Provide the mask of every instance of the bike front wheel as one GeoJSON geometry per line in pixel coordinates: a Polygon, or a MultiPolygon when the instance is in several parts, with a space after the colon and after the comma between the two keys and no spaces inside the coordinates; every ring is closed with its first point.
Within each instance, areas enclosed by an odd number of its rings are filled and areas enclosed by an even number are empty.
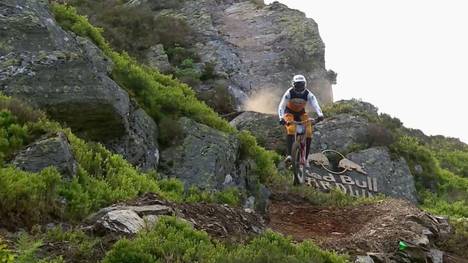
{"type": "Polygon", "coordinates": [[[299,142],[294,142],[294,143],[292,147],[292,160],[293,172],[294,176],[293,183],[294,185],[298,185],[303,184],[304,180],[304,176],[305,170],[304,164],[302,162],[302,148],[299,142]]]}

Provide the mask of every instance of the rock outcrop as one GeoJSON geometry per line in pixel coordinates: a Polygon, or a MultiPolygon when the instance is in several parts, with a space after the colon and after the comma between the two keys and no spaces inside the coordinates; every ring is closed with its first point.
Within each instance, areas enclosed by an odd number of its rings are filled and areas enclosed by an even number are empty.
{"type": "Polygon", "coordinates": [[[375,147],[347,155],[345,160],[351,161],[358,169],[345,170],[345,168],[338,168],[338,161],[342,162],[344,159],[332,160],[329,166],[318,164],[313,164],[307,172],[306,181],[308,185],[324,190],[329,190],[335,187],[350,195],[357,196],[373,196],[377,194],[383,194],[387,196],[408,200],[414,203],[418,201],[414,178],[404,158],[392,159],[388,150],[386,147],[375,147]],[[336,173],[328,172],[331,171],[336,173]]]}
{"type": "Polygon", "coordinates": [[[187,222],[197,229],[205,231],[214,237],[236,241],[243,240],[247,238],[251,235],[262,233],[265,229],[265,222],[260,216],[252,212],[248,212],[238,208],[232,208],[224,205],[214,204],[180,204],[164,201],[152,194],[148,194],[134,201],[124,204],[119,204],[102,209],[85,220],[85,224],[90,226],[92,231],[101,234],[128,235],[134,235],[146,227],[149,227],[155,224],[161,216],[175,216],[187,222]]]}
{"type": "MultiPolygon", "coordinates": [[[[324,51],[325,46],[320,37],[317,24],[298,10],[293,10],[278,2],[263,6],[248,0],[235,1],[231,0],[203,0],[199,1],[184,1],[169,7],[158,7],[155,16],[165,16],[170,15],[184,19],[194,32],[196,37],[193,45],[201,60],[199,64],[214,63],[217,76],[223,76],[228,80],[227,87],[240,103],[247,98],[246,94],[251,95],[259,91],[271,93],[282,93],[289,87],[291,78],[295,74],[303,74],[309,79],[309,87],[317,96],[322,103],[331,103],[333,99],[331,85],[335,82],[336,74],[325,69],[324,51]]],[[[130,5],[156,9],[152,1],[132,1],[130,5]]]]}
{"type": "Polygon", "coordinates": [[[245,187],[245,178],[241,178],[237,172],[237,166],[239,147],[239,142],[235,136],[226,134],[187,118],[182,118],[178,121],[178,125],[182,131],[183,135],[182,141],[176,145],[164,150],[161,154],[161,171],[169,176],[178,178],[185,182],[188,186],[194,185],[202,189],[206,189],[210,190],[215,189],[221,190],[230,186],[245,187]]]}
{"type": "MultiPolygon", "coordinates": [[[[415,203],[417,202],[417,195],[414,178],[410,171],[407,163],[404,158],[400,157],[394,160],[386,147],[374,147],[358,152],[349,154],[347,158],[361,166],[366,171],[367,175],[377,179],[378,185],[378,192],[397,198],[402,198],[415,203]]],[[[355,176],[363,176],[360,174],[351,170],[348,175],[352,177],[355,176]]]]}
{"type": "Polygon", "coordinates": [[[265,114],[254,112],[247,111],[242,113],[231,121],[230,124],[235,127],[239,130],[245,130],[249,131],[256,137],[259,144],[269,150],[273,150],[283,154],[286,152],[285,137],[285,129],[278,124],[278,116],[270,114],[265,114]]]}
{"type": "MultiPolygon", "coordinates": [[[[384,194],[392,197],[405,199],[417,203],[417,196],[414,179],[404,158],[392,159],[387,147],[378,145],[385,145],[388,131],[382,127],[369,122],[366,118],[350,114],[339,114],[315,125],[311,149],[311,154],[320,153],[324,150],[332,150],[345,154],[350,153],[344,161],[345,156],[331,155],[329,160],[321,161],[312,166],[309,172],[308,184],[327,191],[333,187],[338,187],[348,194],[360,196],[371,196],[377,194],[384,194]],[[321,163],[326,163],[325,167],[332,171],[341,172],[340,164],[348,168],[356,167],[340,174],[331,174],[322,167],[321,163]],[[345,162],[351,160],[353,163],[345,162]]],[[[253,112],[244,112],[231,121],[231,125],[241,130],[248,130],[255,136],[260,143],[268,149],[280,151],[285,149],[285,130],[278,125],[276,116],[272,115],[253,112]]],[[[376,108],[369,104],[362,103],[363,111],[369,114],[377,113],[376,108]]]]}
{"type": "MultiPolygon", "coordinates": [[[[0,68],[0,93],[20,98],[44,110],[54,119],[66,124],[77,134],[88,139],[106,143],[119,140],[123,142],[119,147],[125,150],[118,150],[134,164],[142,167],[155,169],[157,162],[157,147],[155,139],[145,134],[156,134],[154,123],[146,126],[147,130],[142,132],[144,136],[138,130],[138,124],[132,119],[142,115],[137,109],[133,109],[127,92],[122,89],[108,76],[112,69],[112,65],[99,49],[88,40],[64,31],[56,23],[48,10],[47,2],[39,1],[15,0],[5,0],[0,3],[0,68]],[[132,156],[132,152],[139,147],[149,154],[144,158],[132,156]]],[[[143,117],[145,123],[152,122],[151,118],[143,117]]]]}
{"type": "Polygon", "coordinates": [[[315,126],[311,148],[313,152],[318,152],[323,150],[332,149],[341,152],[348,152],[349,149],[355,145],[363,145],[367,147],[369,135],[369,123],[365,118],[347,114],[340,114],[320,123],[315,126]]]}
{"type": "Polygon", "coordinates": [[[60,132],[55,136],[40,140],[28,146],[22,151],[17,154],[12,163],[17,167],[23,170],[31,172],[39,172],[45,168],[52,166],[56,168],[64,178],[71,179],[76,175],[78,163],[75,161],[71,147],[65,134],[60,132]]]}

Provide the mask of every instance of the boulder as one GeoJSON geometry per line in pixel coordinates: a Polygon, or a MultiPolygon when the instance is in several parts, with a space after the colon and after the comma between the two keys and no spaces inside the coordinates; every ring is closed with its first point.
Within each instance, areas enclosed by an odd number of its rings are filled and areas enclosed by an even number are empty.
{"type": "Polygon", "coordinates": [[[229,135],[187,118],[182,118],[177,122],[183,134],[183,138],[180,143],[165,150],[161,154],[161,171],[171,177],[175,177],[180,179],[188,186],[196,186],[202,189],[213,190],[220,190],[227,186],[236,186],[243,187],[245,178],[241,178],[238,174],[236,164],[238,160],[239,142],[237,138],[233,135],[229,135]],[[226,180],[229,183],[225,184],[226,180]]]}
{"type": "Polygon", "coordinates": [[[162,205],[154,204],[156,205],[145,205],[137,206],[117,205],[101,209],[96,213],[88,217],[86,220],[92,227],[93,231],[103,234],[110,233],[120,235],[135,235],[148,224],[154,224],[159,216],[164,215],[172,215],[173,211],[171,207],[162,205]]]}
{"type": "Polygon", "coordinates": [[[44,110],[53,118],[65,123],[78,133],[92,139],[97,140],[124,135],[128,126],[126,116],[129,111],[129,98],[127,93],[119,87],[108,75],[112,66],[99,49],[87,40],[83,38],[76,37],[66,32],[59,27],[48,10],[47,3],[40,1],[14,0],[5,0],[2,5],[0,20],[3,26],[0,30],[2,36],[0,54],[0,91],[7,95],[18,97],[44,110]]]}
{"type": "Polygon", "coordinates": [[[77,169],[77,162],[75,161],[71,147],[65,134],[61,133],[61,132],[50,138],[40,140],[28,146],[22,151],[17,154],[12,163],[17,167],[23,170],[31,172],[39,172],[45,168],[52,166],[56,168],[64,178],[71,179],[76,175],[77,169]]]}
{"type": "Polygon", "coordinates": [[[339,114],[315,125],[311,148],[311,152],[318,152],[329,149],[335,150],[341,152],[347,152],[352,148],[361,145],[367,146],[369,141],[369,122],[363,117],[346,114],[339,114]]]}
{"type": "MultiPolygon", "coordinates": [[[[322,163],[313,162],[313,164],[307,172],[306,180],[307,184],[311,185],[323,190],[327,190],[336,187],[348,194],[355,196],[372,196],[378,194],[383,194],[391,197],[405,199],[415,203],[418,201],[413,175],[412,175],[406,162],[403,158],[392,159],[388,150],[386,147],[375,147],[350,154],[346,156],[347,162],[353,164],[351,170],[350,165],[339,167],[337,160],[331,160],[329,166],[322,167],[322,163]],[[327,169],[336,173],[330,173],[327,169]]],[[[338,163],[344,163],[342,158],[338,163]]]]}
{"type": "Polygon", "coordinates": [[[129,128],[126,135],[118,138],[106,143],[107,147],[114,152],[123,155],[128,161],[144,171],[151,170],[156,170],[159,163],[159,149],[157,141],[158,133],[157,134],[158,127],[152,118],[143,110],[137,107],[132,102],[128,118],[129,124],[129,128]]]}
{"type": "Polygon", "coordinates": [[[285,129],[278,124],[278,118],[276,115],[247,111],[239,115],[230,122],[231,125],[235,127],[239,130],[246,130],[252,133],[256,137],[259,144],[269,150],[273,150],[280,153],[285,154],[286,150],[286,146],[285,139],[286,134],[285,129]]]}
{"type": "Polygon", "coordinates": [[[172,67],[170,63],[167,55],[162,44],[157,44],[159,45],[152,46],[149,50],[146,55],[146,58],[148,65],[158,70],[163,73],[167,73],[171,71],[172,67]]]}
{"type": "Polygon", "coordinates": [[[88,40],[67,32],[57,25],[50,12],[46,1],[6,0],[0,3],[0,59],[0,92],[10,96],[17,97],[45,111],[53,119],[66,124],[78,135],[86,139],[113,145],[112,149],[122,154],[133,164],[146,169],[155,169],[157,165],[157,146],[155,142],[156,127],[152,120],[131,104],[128,94],[109,77],[113,65],[95,45],[88,40]],[[146,130],[140,131],[142,124],[146,130]]]}
{"type": "MultiPolygon", "coordinates": [[[[352,153],[347,156],[348,159],[358,164],[367,172],[367,176],[371,176],[377,180],[377,192],[393,197],[406,199],[414,203],[418,201],[416,189],[413,175],[411,173],[407,163],[404,158],[401,157],[394,160],[392,159],[388,150],[386,147],[375,147],[355,153],[352,153]]],[[[351,171],[348,176],[362,177],[362,174],[352,171],[351,171]]]]}
{"type": "Polygon", "coordinates": [[[96,221],[95,228],[99,231],[103,231],[117,234],[128,235],[134,235],[138,233],[145,225],[144,221],[138,214],[131,210],[114,210],[108,212],[101,218],[96,221]]]}

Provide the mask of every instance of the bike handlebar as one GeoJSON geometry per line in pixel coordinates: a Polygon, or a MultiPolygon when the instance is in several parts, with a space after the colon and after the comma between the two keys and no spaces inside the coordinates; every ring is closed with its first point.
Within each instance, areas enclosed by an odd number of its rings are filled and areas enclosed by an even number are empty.
{"type": "Polygon", "coordinates": [[[304,124],[310,122],[313,124],[315,124],[319,122],[316,119],[312,118],[308,118],[307,120],[299,121],[297,121],[287,122],[287,125],[292,124],[304,124]]]}

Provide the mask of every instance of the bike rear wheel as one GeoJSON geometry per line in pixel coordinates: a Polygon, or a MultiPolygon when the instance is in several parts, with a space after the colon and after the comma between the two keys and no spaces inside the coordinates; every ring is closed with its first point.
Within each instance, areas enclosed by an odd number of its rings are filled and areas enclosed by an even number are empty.
{"type": "Polygon", "coordinates": [[[300,142],[295,141],[292,147],[292,164],[294,177],[293,182],[294,185],[298,185],[303,184],[304,180],[304,176],[305,170],[304,164],[301,162],[302,156],[302,150],[300,142]]]}

